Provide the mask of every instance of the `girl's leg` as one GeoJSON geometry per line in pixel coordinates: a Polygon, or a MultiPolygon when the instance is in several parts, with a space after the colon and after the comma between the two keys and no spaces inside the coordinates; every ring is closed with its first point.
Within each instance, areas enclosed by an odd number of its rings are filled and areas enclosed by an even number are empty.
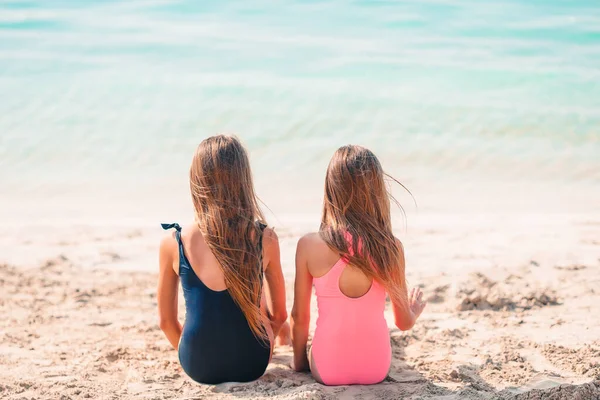
{"type": "Polygon", "coordinates": [[[318,371],[312,354],[312,345],[308,350],[308,356],[310,369],[313,376],[315,380],[319,383],[324,384],[324,383],[321,378],[318,371]]]}
{"type": "Polygon", "coordinates": [[[288,322],[286,321],[281,327],[279,332],[275,341],[275,345],[278,346],[282,346],[291,345],[291,337],[290,326],[288,322]]]}

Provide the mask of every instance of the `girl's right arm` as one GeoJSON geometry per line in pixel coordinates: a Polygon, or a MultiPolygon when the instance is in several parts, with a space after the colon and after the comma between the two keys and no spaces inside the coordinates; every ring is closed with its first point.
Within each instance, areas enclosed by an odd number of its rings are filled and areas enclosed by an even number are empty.
{"type": "Polygon", "coordinates": [[[307,345],[310,321],[310,306],[312,291],[312,284],[313,278],[308,269],[308,263],[306,257],[306,237],[302,237],[298,242],[296,254],[296,272],[294,290],[294,301],[290,321],[292,336],[293,351],[294,353],[292,368],[297,371],[305,371],[309,370],[309,361],[307,355],[307,345]]]}
{"type": "MultiPolygon", "coordinates": [[[[413,288],[409,297],[407,292],[406,285],[403,285],[402,301],[392,300],[395,324],[399,329],[405,331],[411,329],[427,304],[422,300],[422,296],[423,294],[419,288],[413,288]]],[[[402,278],[406,283],[405,274],[405,260],[403,247],[401,242],[397,240],[400,250],[400,266],[402,273],[402,278]]]]}

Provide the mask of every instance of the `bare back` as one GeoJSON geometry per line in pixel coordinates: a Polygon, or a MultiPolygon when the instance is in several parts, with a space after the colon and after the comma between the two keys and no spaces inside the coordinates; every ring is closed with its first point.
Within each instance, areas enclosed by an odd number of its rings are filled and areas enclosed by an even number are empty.
{"type": "MultiPolygon", "coordinates": [[[[321,277],[327,274],[340,259],[340,254],[330,248],[321,238],[318,233],[311,233],[304,237],[307,242],[306,251],[306,257],[308,264],[309,273],[315,278],[321,277]]],[[[360,270],[350,265],[347,265],[341,275],[339,281],[339,287],[342,293],[348,297],[353,298],[357,298],[366,294],[372,286],[372,279],[368,277],[360,270]]]]}
{"type": "MultiPolygon", "coordinates": [[[[208,246],[201,232],[195,224],[189,224],[184,227],[182,231],[182,238],[185,255],[198,278],[210,289],[214,291],[222,291],[227,289],[223,271],[218,261],[208,246]]],[[[263,270],[269,263],[267,251],[263,251],[263,270]]],[[[177,259],[173,266],[174,271],[178,274],[179,263],[177,259]]],[[[263,237],[263,249],[265,249],[265,238],[269,228],[267,228],[263,237]]]]}

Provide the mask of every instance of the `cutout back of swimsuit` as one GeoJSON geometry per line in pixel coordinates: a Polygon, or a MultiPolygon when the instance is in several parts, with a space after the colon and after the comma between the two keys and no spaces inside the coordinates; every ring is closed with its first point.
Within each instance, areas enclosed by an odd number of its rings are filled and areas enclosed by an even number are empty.
{"type": "Polygon", "coordinates": [[[341,293],[347,297],[355,299],[363,296],[367,294],[371,288],[373,283],[373,279],[368,277],[359,269],[350,265],[346,265],[341,273],[338,281],[338,285],[341,293]]]}

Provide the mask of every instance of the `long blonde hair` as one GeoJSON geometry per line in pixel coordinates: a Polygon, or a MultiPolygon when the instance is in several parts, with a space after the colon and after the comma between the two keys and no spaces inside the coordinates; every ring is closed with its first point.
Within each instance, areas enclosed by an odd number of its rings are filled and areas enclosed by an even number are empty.
{"type": "Polygon", "coordinates": [[[203,140],[197,148],[190,169],[190,187],[198,226],[208,246],[221,266],[228,291],[236,304],[239,306],[255,336],[264,339],[268,337],[262,318],[260,304],[262,293],[262,230],[260,226],[265,220],[255,193],[248,156],[243,146],[235,136],[217,135],[203,140]]]}
{"type": "Polygon", "coordinates": [[[401,245],[397,241],[392,231],[390,204],[391,195],[388,191],[384,177],[385,174],[377,157],[369,150],[360,146],[348,145],[339,148],[334,154],[329,164],[326,175],[324,204],[320,232],[321,237],[331,249],[337,252],[351,265],[359,269],[367,276],[374,279],[384,286],[392,299],[403,304],[407,303],[407,290],[401,245]]]}

